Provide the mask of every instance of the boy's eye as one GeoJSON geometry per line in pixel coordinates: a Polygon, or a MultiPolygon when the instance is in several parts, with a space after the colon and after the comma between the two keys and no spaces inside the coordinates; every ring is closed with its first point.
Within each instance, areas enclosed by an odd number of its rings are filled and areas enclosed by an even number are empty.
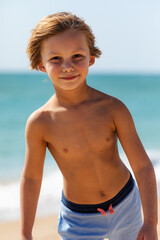
{"type": "Polygon", "coordinates": [[[76,59],[76,58],[80,58],[84,57],[80,54],[76,54],[72,57],[76,59]]]}
{"type": "Polygon", "coordinates": [[[61,57],[57,56],[53,57],[49,60],[51,60],[57,61],[61,60],[61,57]]]}

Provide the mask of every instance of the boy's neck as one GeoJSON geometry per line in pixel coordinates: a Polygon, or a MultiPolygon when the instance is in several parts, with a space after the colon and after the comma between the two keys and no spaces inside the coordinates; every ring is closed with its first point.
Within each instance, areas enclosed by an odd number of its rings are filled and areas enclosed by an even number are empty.
{"type": "Polygon", "coordinates": [[[86,85],[88,84],[84,84],[75,89],[71,90],[67,90],[57,89],[55,88],[56,95],[55,93],[54,97],[54,101],[57,106],[70,107],[77,106],[84,102],[88,100],[90,96],[90,90],[91,90],[89,86],[86,85]]]}

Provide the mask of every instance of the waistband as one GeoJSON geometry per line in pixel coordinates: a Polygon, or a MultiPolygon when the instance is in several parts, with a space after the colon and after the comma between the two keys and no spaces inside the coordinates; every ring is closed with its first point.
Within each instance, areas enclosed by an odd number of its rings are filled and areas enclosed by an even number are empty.
{"type": "Polygon", "coordinates": [[[133,188],[135,183],[133,178],[131,174],[130,173],[130,177],[128,181],[125,186],[121,189],[119,193],[117,194],[111,199],[102,203],[96,204],[79,204],[72,202],[67,199],[62,190],[62,196],[61,200],[64,205],[71,210],[80,213],[96,213],[97,211],[97,209],[102,209],[105,211],[107,211],[108,210],[110,206],[114,207],[120,203],[131,191],[133,188]]]}

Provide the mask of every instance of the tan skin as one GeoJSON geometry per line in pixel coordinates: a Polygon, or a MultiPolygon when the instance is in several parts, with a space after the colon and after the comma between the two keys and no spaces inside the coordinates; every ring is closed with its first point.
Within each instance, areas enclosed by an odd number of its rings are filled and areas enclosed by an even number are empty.
{"type": "Polygon", "coordinates": [[[21,181],[21,240],[28,240],[32,239],[32,231],[42,179],[45,154],[47,147],[54,158],[63,176],[63,190],[65,195],[70,201],[81,204],[97,204],[108,200],[116,195],[128,181],[130,175],[129,171],[120,159],[117,146],[117,139],[118,137],[127,156],[136,178],[139,188],[142,202],[144,218],[144,223],[137,237],[137,240],[157,240],[157,199],[155,175],[152,164],[145,151],[137,134],[131,115],[126,107],[122,102],[115,98],[89,87],[86,83],[86,77],[90,66],[94,64],[95,56],[90,56],[87,42],[84,36],[75,30],[68,30],[44,41],[42,47],[42,61],[39,65],[39,69],[48,74],[54,86],[56,92],[46,104],[32,114],[27,121],[26,132],[26,159],[21,181]]]}

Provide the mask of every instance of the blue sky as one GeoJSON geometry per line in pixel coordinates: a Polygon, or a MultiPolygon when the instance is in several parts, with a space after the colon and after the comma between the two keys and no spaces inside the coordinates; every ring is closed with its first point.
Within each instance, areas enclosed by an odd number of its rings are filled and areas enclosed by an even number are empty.
{"type": "Polygon", "coordinates": [[[52,13],[62,11],[71,11],[86,20],[86,21],[91,27],[96,37],[96,42],[103,53],[102,57],[97,60],[91,71],[101,71],[111,73],[160,73],[160,0],[90,0],[82,0],[80,1],[70,0],[2,0],[0,6],[0,22],[1,26],[0,49],[0,71],[28,71],[28,60],[26,54],[27,41],[30,35],[30,31],[41,18],[52,13]]]}

